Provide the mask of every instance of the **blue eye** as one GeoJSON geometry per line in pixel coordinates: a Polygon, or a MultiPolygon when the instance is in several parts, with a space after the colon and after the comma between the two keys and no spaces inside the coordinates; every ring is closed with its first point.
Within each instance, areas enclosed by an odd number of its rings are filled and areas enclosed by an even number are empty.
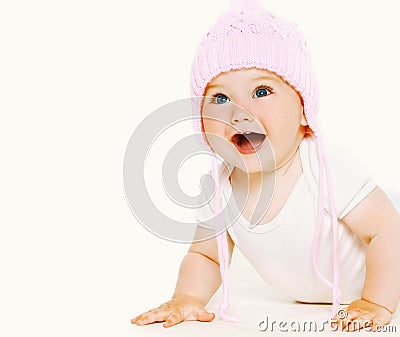
{"type": "Polygon", "coordinates": [[[224,104],[229,101],[228,97],[222,94],[217,94],[214,98],[215,102],[218,104],[224,104]]]}
{"type": "Polygon", "coordinates": [[[257,97],[264,97],[272,93],[272,91],[270,89],[266,88],[260,88],[256,90],[255,95],[257,97]]]}

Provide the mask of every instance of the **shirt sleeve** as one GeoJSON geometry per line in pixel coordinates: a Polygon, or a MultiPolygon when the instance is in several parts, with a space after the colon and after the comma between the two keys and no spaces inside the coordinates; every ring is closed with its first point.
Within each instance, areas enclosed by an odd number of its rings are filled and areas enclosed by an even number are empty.
{"type": "Polygon", "coordinates": [[[331,168],[330,170],[333,188],[334,198],[336,203],[338,219],[342,219],[344,217],[366,197],[371,191],[377,187],[377,183],[371,176],[365,167],[364,167],[347,151],[338,147],[328,146],[327,149],[327,160],[331,168]]]}
{"type": "MultiPolygon", "coordinates": [[[[371,176],[367,169],[348,151],[336,145],[325,143],[326,156],[329,167],[331,181],[332,183],[334,200],[337,214],[340,220],[345,216],[367,196],[371,191],[377,187],[377,182],[371,176]]],[[[311,189],[317,201],[318,194],[319,166],[315,142],[309,143],[309,170],[312,172],[307,174],[313,178],[311,189]]],[[[325,192],[324,197],[325,202],[324,207],[330,214],[327,186],[325,182],[324,188],[325,192]]],[[[303,167],[303,171],[307,171],[307,167],[303,167]]]]}

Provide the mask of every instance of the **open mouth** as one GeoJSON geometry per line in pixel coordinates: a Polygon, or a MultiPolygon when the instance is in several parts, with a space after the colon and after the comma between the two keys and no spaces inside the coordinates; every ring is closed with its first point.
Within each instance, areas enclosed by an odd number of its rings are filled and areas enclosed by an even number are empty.
{"type": "Polygon", "coordinates": [[[251,132],[246,132],[244,133],[238,133],[232,136],[231,139],[232,142],[236,147],[240,153],[244,154],[248,154],[253,153],[259,150],[266,137],[266,135],[261,133],[251,132]]]}

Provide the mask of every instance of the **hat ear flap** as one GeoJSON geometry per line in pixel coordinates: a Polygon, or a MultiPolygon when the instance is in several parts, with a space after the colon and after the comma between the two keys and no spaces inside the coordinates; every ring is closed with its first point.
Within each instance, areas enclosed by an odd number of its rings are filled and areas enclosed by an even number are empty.
{"type": "Polygon", "coordinates": [[[305,116],[304,112],[303,111],[300,124],[303,126],[308,126],[308,123],[305,116]]]}
{"type": "Polygon", "coordinates": [[[304,105],[302,103],[301,110],[301,115],[302,113],[300,124],[303,126],[309,126],[307,119],[305,115],[304,109],[304,105]]]}

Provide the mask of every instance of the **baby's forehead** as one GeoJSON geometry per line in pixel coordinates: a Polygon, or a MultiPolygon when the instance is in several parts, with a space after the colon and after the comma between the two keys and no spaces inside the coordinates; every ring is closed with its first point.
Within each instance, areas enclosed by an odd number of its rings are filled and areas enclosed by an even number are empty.
{"type": "Polygon", "coordinates": [[[206,88],[205,92],[210,89],[215,87],[229,85],[230,83],[234,83],[238,81],[243,82],[253,82],[259,80],[264,80],[273,81],[279,83],[287,83],[282,78],[273,72],[266,69],[252,68],[242,68],[238,69],[233,69],[219,74],[212,79],[208,84],[206,88]]]}

